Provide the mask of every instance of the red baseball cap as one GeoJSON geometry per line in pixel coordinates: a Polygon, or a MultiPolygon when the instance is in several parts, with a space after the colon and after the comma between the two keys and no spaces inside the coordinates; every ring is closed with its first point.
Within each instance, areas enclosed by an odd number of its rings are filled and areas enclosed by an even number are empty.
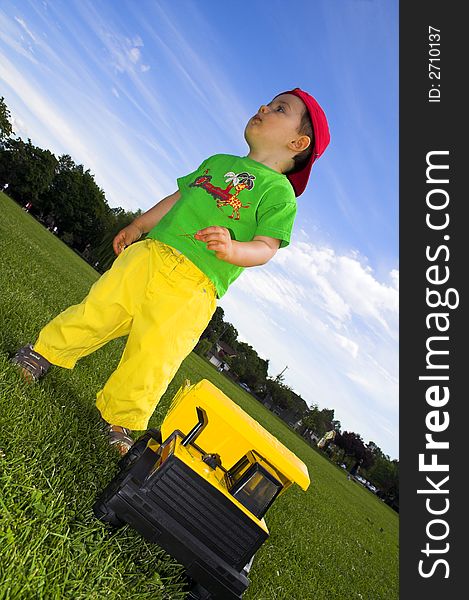
{"type": "Polygon", "coordinates": [[[286,174],[294,190],[296,197],[300,196],[305,189],[307,184],[313,163],[321,156],[327,147],[330,141],[330,136],[328,124],[325,113],[317,101],[311,95],[297,87],[292,90],[283,92],[277,95],[286,94],[291,94],[295,95],[301,99],[307,107],[311,120],[315,136],[313,151],[309,160],[305,167],[296,173],[286,174]]]}

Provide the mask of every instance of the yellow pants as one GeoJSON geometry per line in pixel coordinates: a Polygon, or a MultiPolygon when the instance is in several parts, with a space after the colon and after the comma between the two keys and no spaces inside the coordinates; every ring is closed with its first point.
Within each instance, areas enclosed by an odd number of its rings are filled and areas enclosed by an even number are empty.
{"type": "Polygon", "coordinates": [[[69,307],[42,329],[33,348],[51,363],[66,368],[73,368],[78,359],[98,349],[110,340],[128,334],[126,346],[118,366],[97,396],[97,407],[105,421],[131,429],[145,430],[156,405],[184,359],[191,351],[209,322],[216,308],[216,290],[210,279],[178,251],[156,240],[146,239],[127,248],[117,257],[111,268],[92,286],[88,295],[80,304],[69,307]]]}

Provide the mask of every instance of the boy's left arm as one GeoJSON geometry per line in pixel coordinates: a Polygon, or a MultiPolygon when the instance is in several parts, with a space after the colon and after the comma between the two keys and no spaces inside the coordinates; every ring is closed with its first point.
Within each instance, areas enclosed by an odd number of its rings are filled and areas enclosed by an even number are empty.
{"type": "Polygon", "coordinates": [[[193,236],[198,240],[206,243],[209,250],[213,250],[218,258],[231,264],[243,267],[249,267],[262,265],[268,262],[276,253],[280,245],[281,240],[265,236],[255,236],[252,241],[246,242],[241,242],[232,240],[228,229],[220,226],[210,226],[199,231],[193,236]]]}

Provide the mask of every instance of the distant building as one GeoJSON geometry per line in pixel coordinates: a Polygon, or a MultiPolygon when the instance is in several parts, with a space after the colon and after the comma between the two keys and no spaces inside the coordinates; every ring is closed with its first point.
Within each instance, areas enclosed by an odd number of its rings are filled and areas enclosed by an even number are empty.
{"type": "Polygon", "coordinates": [[[314,432],[314,431],[310,429],[306,429],[302,434],[305,439],[313,443],[313,444],[317,444],[317,443],[320,439],[319,435],[314,432]]]}
{"type": "Polygon", "coordinates": [[[217,341],[208,353],[209,362],[214,364],[217,369],[227,371],[229,370],[229,366],[226,361],[227,358],[233,358],[237,355],[235,351],[227,344],[221,340],[217,341]]]}
{"type": "Polygon", "coordinates": [[[287,409],[284,410],[280,409],[279,412],[275,411],[278,416],[290,426],[292,427],[296,424],[298,420],[298,416],[296,411],[295,410],[287,409]]]}
{"type": "Polygon", "coordinates": [[[284,409],[279,406],[272,403],[271,397],[268,397],[261,400],[265,407],[269,409],[291,427],[297,430],[301,427],[302,420],[302,416],[296,408],[290,409],[284,409]]]}

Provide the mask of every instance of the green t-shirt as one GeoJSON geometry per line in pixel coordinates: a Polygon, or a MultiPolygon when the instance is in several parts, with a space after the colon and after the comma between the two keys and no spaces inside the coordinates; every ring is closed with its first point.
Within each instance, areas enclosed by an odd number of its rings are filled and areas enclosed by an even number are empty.
{"type": "Polygon", "coordinates": [[[288,246],[297,208],[294,191],[286,176],[250,158],[223,154],[218,154],[208,158],[192,173],[177,179],[181,197],[172,208],[149,233],[148,237],[159,240],[180,251],[213,281],[219,298],[224,294],[229,286],[245,269],[217,258],[214,251],[207,249],[206,244],[192,237],[197,231],[210,226],[222,226],[229,229],[232,239],[242,242],[250,241],[257,235],[281,239],[280,247],[288,246]]]}

